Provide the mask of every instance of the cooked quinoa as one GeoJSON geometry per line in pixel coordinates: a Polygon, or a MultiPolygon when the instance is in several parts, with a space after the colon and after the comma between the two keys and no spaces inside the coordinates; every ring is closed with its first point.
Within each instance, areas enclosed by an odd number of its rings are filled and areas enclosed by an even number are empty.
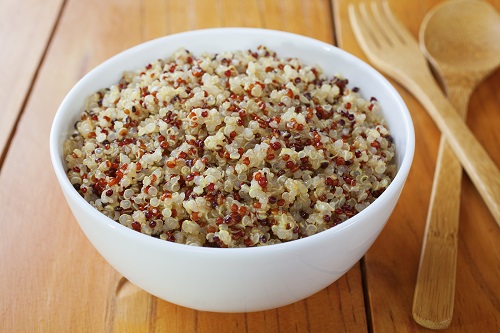
{"type": "Polygon", "coordinates": [[[195,55],[182,48],[167,59],[154,61],[138,71],[125,72],[120,82],[97,92],[89,97],[73,134],[64,142],[64,152],[69,179],[77,191],[94,207],[105,215],[131,229],[171,242],[210,247],[248,247],[280,243],[313,235],[341,223],[364,209],[386,189],[397,171],[394,161],[395,146],[374,97],[367,100],[361,97],[359,87],[348,88],[348,79],[339,76],[327,77],[320,68],[305,64],[294,58],[282,59],[266,47],[261,46],[254,50],[195,55]]]}

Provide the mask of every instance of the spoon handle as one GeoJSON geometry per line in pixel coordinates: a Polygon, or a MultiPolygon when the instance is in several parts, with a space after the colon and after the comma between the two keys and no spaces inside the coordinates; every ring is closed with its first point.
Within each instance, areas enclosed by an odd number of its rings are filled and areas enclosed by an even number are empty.
{"type": "MultiPolygon", "coordinates": [[[[456,268],[458,248],[458,237],[462,167],[446,140],[445,136],[441,136],[437,162],[426,225],[413,304],[413,316],[426,327],[434,329],[443,329],[449,327],[453,315],[456,275],[456,268]]],[[[448,99],[455,108],[458,114],[465,118],[471,89],[454,86],[448,86],[448,99]]]]}
{"type": "Polygon", "coordinates": [[[407,87],[419,100],[426,109],[446,138],[449,145],[452,149],[486,204],[497,224],[500,226],[500,172],[484,148],[479,142],[453,107],[443,94],[430,73],[422,72],[418,77],[407,77],[407,87]]]}

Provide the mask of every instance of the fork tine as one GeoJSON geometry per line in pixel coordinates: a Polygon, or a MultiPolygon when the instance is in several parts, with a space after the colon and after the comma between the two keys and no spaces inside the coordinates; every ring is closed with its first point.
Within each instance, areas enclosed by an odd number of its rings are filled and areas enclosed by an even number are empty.
{"type": "Polygon", "coordinates": [[[348,10],[349,16],[353,30],[359,43],[363,50],[367,53],[366,50],[374,50],[379,49],[380,45],[379,41],[373,33],[365,24],[366,20],[359,15],[361,15],[359,12],[363,4],[360,4],[358,11],[353,4],[348,4],[348,10]]]}
{"type": "MultiPolygon", "coordinates": [[[[374,15],[372,15],[367,7],[365,2],[361,2],[359,5],[359,10],[364,23],[366,24],[371,37],[375,39],[378,43],[380,47],[388,41],[388,40],[384,34],[383,31],[378,23],[378,21],[374,19],[374,15]]],[[[373,5],[375,2],[369,2],[373,5]]]]}
{"type": "Polygon", "coordinates": [[[417,47],[419,46],[416,43],[415,38],[408,30],[395,16],[390,8],[387,0],[382,1],[382,9],[387,19],[387,24],[393,28],[390,30],[394,31],[401,43],[406,44],[410,43],[414,40],[417,47]]]}
{"type": "Polygon", "coordinates": [[[388,22],[391,19],[387,13],[390,9],[388,6],[387,1],[383,1],[383,3],[372,1],[370,3],[372,12],[374,18],[378,18],[376,21],[380,32],[391,46],[404,42],[401,36],[398,32],[398,29],[395,28],[394,25],[388,22]]]}

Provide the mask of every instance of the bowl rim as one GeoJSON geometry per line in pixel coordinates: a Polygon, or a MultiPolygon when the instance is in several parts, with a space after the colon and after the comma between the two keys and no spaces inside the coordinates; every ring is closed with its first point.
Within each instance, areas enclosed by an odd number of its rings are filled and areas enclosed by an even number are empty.
{"type": "MultiPolygon", "coordinates": [[[[151,246],[171,248],[177,251],[187,251],[197,253],[211,253],[228,255],[237,254],[254,254],[272,251],[281,251],[295,247],[299,248],[306,247],[311,243],[329,237],[333,233],[348,229],[358,224],[378,206],[382,204],[385,198],[394,195],[398,196],[397,189],[403,186],[412,164],[415,147],[415,136],[413,122],[409,111],[401,96],[389,81],[375,69],[359,58],[333,45],[305,36],[293,33],[269,29],[255,28],[215,28],[186,31],[161,37],[139,44],[124,50],[96,66],[84,75],[70,90],[62,101],[55,114],[50,131],[50,155],[54,171],[64,194],[69,195],[72,200],[88,211],[95,223],[102,223],[107,227],[134,241],[150,243],[151,246]],[[173,39],[197,36],[209,36],[215,34],[232,34],[236,33],[257,34],[291,39],[295,43],[308,43],[345,58],[359,66],[361,70],[370,72],[383,86],[392,97],[403,117],[404,121],[405,144],[404,151],[400,153],[403,157],[395,177],[384,192],[371,204],[362,211],[340,224],[331,228],[310,236],[295,240],[267,246],[232,248],[219,248],[201,247],[165,241],[133,230],[109,218],[90,205],[73,187],[64,169],[64,159],[59,150],[62,150],[61,131],[68,127],[62,121],[63,114],[69,107],[72,99],[78,89],[90,78],[112,64],[132,53],[140,52],[145,49],[166,43],[173,39]]],[[[122,70],[130,70],[126,68],[122,70]]]]}

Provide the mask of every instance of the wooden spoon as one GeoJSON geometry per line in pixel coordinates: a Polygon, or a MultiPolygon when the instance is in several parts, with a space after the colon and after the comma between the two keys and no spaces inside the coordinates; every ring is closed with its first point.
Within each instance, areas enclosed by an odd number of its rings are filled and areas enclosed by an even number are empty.
{"type": "MultiPolygon", "coordinates": [[[[426,15],[420,29],[420,47],[442,81],[449,100],[456,110],[465,118],[470,97],[475,88],[483,79],[491,74],[500,65],[500,17],[492,6],[486,2],[474,0],[457,0],[443,3],[435,7],[426,15]]],[[[440,145],[424,238],[413,304],[413,317],[418,324],[433,329],[442,329],[448,327],[452,319],[455,289],[459,208],[462,172],[461,165],[442,136],[440,145]]]]}

